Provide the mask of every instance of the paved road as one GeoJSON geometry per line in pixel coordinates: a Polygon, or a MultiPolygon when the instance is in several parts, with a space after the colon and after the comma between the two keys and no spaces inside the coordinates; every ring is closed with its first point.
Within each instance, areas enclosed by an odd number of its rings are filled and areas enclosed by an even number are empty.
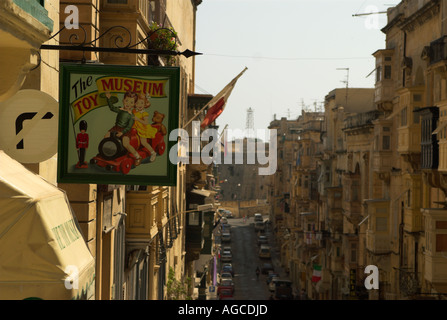
{"type": "MultiPolygon", "coordinates": [[[[254,222],[252,217],[245,222],[241,219],[237,218],[227,220],[231,226],[231,244],[233,257],[234,279],[235,289],[234,300],[267,300],[270,296],[265,275],[261,275],[257,281],[255,271],[257,266],[262,266],[263,262],[268,262],[272,263],[276,270],[283,274],[282,269],[279,265],[278,253],[274,249],[274,243],[270,243],[272,246],[272,259],[261,259],[258,257],[257,234],[254,230],[254,222]]],[[[270,233],[267,229],[266,233],[271,241],[270,233]]]]}

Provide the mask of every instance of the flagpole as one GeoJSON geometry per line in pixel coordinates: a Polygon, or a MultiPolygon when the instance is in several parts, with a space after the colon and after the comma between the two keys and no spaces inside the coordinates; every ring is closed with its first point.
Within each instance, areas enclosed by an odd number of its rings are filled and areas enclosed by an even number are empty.
{"type": "MultiPolygon", "coordinates": [[[[215,97],[209,101],[202,109],[187,122],[183,127],[184,130],[195,118],[196,118],[206,109],[211,102],[215,102],[213,101],[215,97]]],[[[245,67],[240,74],[233,79],[229,84],[233,83],[239,79],[242,75],[242,74],[249,68],[245,67]]],[[[225,87],[219,94],[223,91],[226,87],[225,87]]]]}

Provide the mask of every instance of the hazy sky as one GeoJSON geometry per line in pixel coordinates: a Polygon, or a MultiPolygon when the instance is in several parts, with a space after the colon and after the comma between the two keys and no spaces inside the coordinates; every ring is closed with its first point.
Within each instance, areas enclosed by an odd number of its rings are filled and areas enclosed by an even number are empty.
{"type": "Polygon", "coordinates": [[[216,121],[221,131],[227,123],[229,129],[246,129],[247,108],[254,109],[254,129],[266,129],[276,113],[276,118],[287,117],[294,119],[301,114],[302,104],[313,110],[321,106],[327,93],[336,88],[346,87],[346,79],[350,87],[374,87],[374,73],[367,77],[376,66],[372,53],[385,47],[385,35],[379,30],[386,25],[386,14],[377,14],[353,17],[354,14],[383,11],[401,2],[396,0],[203,0],[197,11],[197,34],[196,51],[204,54],[196,57],[196,82],[195,93],[216,95],[229,82],[246,67],[249,68],[238,81],[229,99],[224,112],[216,121]],[[336,70],[349,68],[349,79],[347,70],[336,70]]]}

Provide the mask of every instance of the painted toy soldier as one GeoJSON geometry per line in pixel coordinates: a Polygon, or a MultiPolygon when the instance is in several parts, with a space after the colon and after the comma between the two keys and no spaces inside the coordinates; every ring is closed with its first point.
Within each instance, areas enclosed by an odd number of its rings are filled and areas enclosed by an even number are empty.
{"type": "Polygon", "coordinates": [[[86,134],[87,128],[87,122],[84,120],[82,120],[79,125],[80,133],[78,133],[76,140],[76,147],[78,151],[79,161],[76,166],[78,168],[86,168],[89,166],[88,165],[85,161],[85,154],[87,147],[88,149],[89,137],[87,133],[86,134]]]}

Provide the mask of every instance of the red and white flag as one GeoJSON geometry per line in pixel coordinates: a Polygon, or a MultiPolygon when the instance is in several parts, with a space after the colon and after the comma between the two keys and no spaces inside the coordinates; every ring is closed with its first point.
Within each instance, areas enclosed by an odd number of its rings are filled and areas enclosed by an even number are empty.
{"type": "Polygon", "coordinates": [[[237,81],[247,69],[246,67],[245,69],[220,91],[214,98],[210,100],[204,108],[209,107],[209,108],[204,119],[201,123],[201,127],[202,129],[208,126],[217,119],[223,111],[225,107],[227,101],[232,91],[235,86],[237,81]]]}

